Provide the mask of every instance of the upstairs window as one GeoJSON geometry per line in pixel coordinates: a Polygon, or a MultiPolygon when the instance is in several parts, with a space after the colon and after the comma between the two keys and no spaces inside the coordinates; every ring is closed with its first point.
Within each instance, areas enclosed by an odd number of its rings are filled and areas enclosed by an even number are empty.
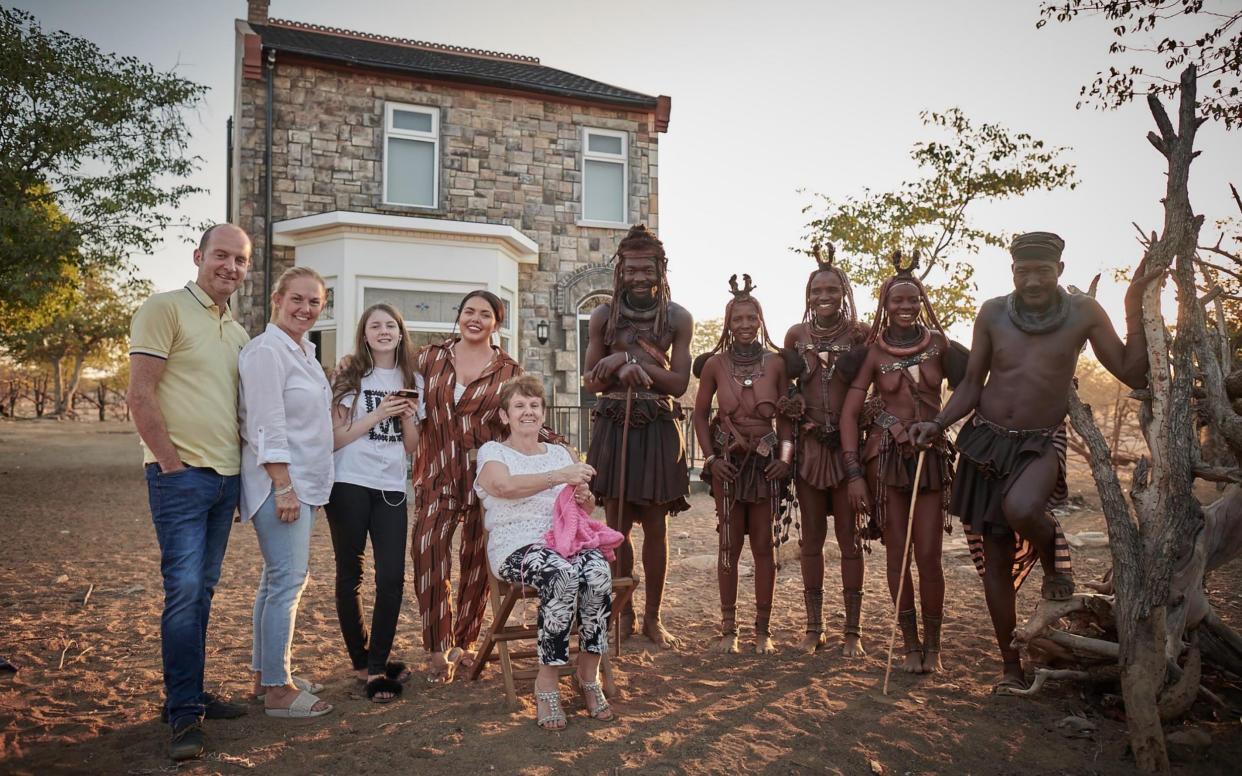
{"type": "Polygon", "coordinates": [[[627,165],[628,151],[628,135],[623,132],[599,129],[585,128],[583,132],[583,156],[582,217],[584,222],[608,225],[623,225],[628,223],[627,207],[628,175],[627,165]]]}
{"type": "Polygon", "coordinates": [[[431,107],[388,103],[385,107],[384,188],[384,203],[430,208],[438,207],[439,109],[431,107]]]}

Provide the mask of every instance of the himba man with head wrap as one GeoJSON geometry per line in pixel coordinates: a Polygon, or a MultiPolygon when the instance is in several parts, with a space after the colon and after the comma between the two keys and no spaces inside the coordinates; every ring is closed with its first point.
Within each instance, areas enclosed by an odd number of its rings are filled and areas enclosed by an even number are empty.
{"type": "MultiPolygon", "coordinates": [[[[694,323],[688,311],[671,301],[664,244],[643,225],[636,225],[620,240],[615,257],[613,298],[595,309],[590,317],[584,379],[586,389],[598,394],[587,461],[598,472],[591,484],[592,492],[605,506],[608,522],[627,537],[617,552],[617,576],[632,576],[635,559],[629,533],[634,523],[642,524],[644,539],[643,555],[645,598],[643,633],[660,647],[670,648],[677,643],[660,622],[660,609],[668,562],[667,516],[688,509],[689,475],[680,426],[682,411],[675,399],[687,390],[691,366],[689,347],[694,323]],[[625,453],[624,493],[621,479],[622,449],[625,453]]],[[[634,628],[633,610],[620,612],[622,635],[628,635],[634,628]]]]}
{"type": "Polygon", "coordinates": [[[1018,651],[1012,645],[1016,590],[1037,556],[1044,573],[1042,596],[1048,600],[1066,600],[1075,592],[1067,547],[1049,507],[1055,492],[1064,489],[1064,422],[1078,355],[1087,341],[1104,368],[1134,389],[1147,386],[1146,342],[1141,322],[1142,293],[1150,281],[1159,276],[1140,263],[1125,295],[1127,342],[1122,342],[1100,304],[1087,295],[1066,292],[1057,282],[1065,268],[1061,260],[1065,242],[1051,232],[1031,232],[1017,236],[1010,247],[1014,292],[984,302],[977,315],[966,375],[940,414],[912,429],[917,444],[926,445],[943,434],[945,428],[973,412],[956,439],[960,458],[950,510],[960,517],[969,535],[981,537],[984,592],[1004,663],[998,687],[1024,688],[1026,684],[1018,651]]]}

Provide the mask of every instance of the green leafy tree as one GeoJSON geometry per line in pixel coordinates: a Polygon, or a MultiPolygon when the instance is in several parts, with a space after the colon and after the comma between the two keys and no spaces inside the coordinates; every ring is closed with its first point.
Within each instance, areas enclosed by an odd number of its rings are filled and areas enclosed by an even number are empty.
{"type": "Polygon", "coordinates": [[[1050,146],[1026,133],[1013,133],[998,124],[972,122],[961,110],[954,108],[941,112],[921,112],[923,124],[937,131],[938,138],[916,143],[910,153],[921,175],[892,192],[876,192],[866,188],[861,195],[838,199],[818,194],[819,201],[804,208],[804,213],[819,212],[809,224],[805,241],[812,246],[830,241],[839,249],[838,261],[854,284],[876,289],[892,272],[891,257],[896,250],[921,252],[920,278],[927,282],[930,299],[945,326],[973,314],[975,307],[972,258],[984,246],[1005,247],[1006,235],[977,226],[968,218],[973,205],[1077,185],[1075,167],[1061,159],[1067,148],[1050,146]]]}
{"type": "Polygon", "coordinates": [[[1101,18],[1110,25],[1113,37],[1107,52],[1124,62],[1097,72],[1093,81],[1081,88],[1078,106],[1091,105],[1111,110],[1126,104],[1138,96],[1151,93],[1175,99],[1180,87],[1176,73],[1192,63],[1197,69],[1198,107],[1206,117],[1223,122],[1227,130],[1242,125],[1242,6],[1235,0],[1063,0],[1040,3],[1038,29],[1051,22],[1068,23],[1084,16],[1101,18]]]}
{"type": "Polygon", "coordinates": [[[83,280],[65,311],[49,324],[31,330],[0,332],[0,344],[16,362],[33,368],[44,367],[50,377],[53,406],[51,415],[64,416],[72,409],[74,397],[80,385],[84,368],[89,362],[106,363],[115,360],[115,350],[124,349],[132,316],[139,305],[151,292],[150,282],[143,280],[116,281],[98,274],[89,274],[83,280]]]}
{"type": "Polygon", "coordinates": [[[198,169],[200,158],[188,155],[189,134],[183,112],[199,103],[206,88],[128,57],[105,53],[90,41],[62,32],[43,32],[33,14],[0,6],[0,257],[0,322],[5,330],[43,327],[63,304],[73,268],[83,273],[126,269],[130,255],[151,253],[159,244],[166,229],[182,224],[173,212],[185,197],[203,189],[183,183],[198,169]]]}
{"type": "MultiPolygon", "coordinates": [[[[723,318],[711,318],[695,321],[690,346],[691,359],[695,358],[701,354],[711,351],[717,344],[723,330],[723,318]]],[[[686,393],[682,396],[682,402],[688,404],[693,402],[698,392],[699,380],[692,374],[689,381],[686,393]]]]}

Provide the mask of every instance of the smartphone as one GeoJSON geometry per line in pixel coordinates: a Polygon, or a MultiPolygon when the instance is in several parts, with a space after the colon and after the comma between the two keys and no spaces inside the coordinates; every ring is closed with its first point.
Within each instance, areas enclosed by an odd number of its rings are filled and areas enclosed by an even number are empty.
{"type": "Polygon", "coordinates": [[[419,397],[419,392],[414,389],[401,389],[394,392],[399,397],[412,401],[417,401],[419,397]]]}

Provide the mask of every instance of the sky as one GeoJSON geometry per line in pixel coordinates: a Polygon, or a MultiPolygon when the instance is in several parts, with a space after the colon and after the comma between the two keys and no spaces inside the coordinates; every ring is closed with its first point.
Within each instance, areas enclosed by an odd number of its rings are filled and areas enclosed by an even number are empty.
{"type": "MultiPolygon", "coordinates": [[[[659,232],[669,255],[673,296],[697,318],[719,317],[728,298],[727,277],[736,271],[753,274],[771,329],[778,335],[802,316],[802,292],[812,261],[790,250],[801,242],[814,192],[836,198],[897,188],[917,172],[908,154],[914,142],[935,136],[920,124],[919,111],[959,107],[976,123],[993,122],[1070,149],[1065,158],[1078,168],[1079,187],[975,208],[970,216],[980,227],[1012,233],[1035,230],[1057,231],[1066,241],[1064,282],[1085,287],[1094,273],[1105,272],[1098,297],[1121,329],[1124,283],[1113,281],[1109,268],[1135,265],[1141,255],[1132,221],[1149,231],[1161,228],[1165,161],[1144,138],[1155,126],[1143,101],[1117,111],[1075,110],[1080,86],[1108,65],[1109,25],[1098,17],[1037,29],[1039,0],[959,0],[882,2],[683,0],[635,0],[615,6],[577,0],[388,1],[272,0],[270,16],[434,42],[537,56],[546,65],[649,94],[672,95],[671,125],[659,142],[659,232]]],[[[46,30],[60,29],[88,38],[105,50],[136,57],[210,87],[205,100],[189,118],[193,152],[204,160],[193,182],[211,192],[186,200],[181,213],[194,222],[224,218],[226,124],[232,110],[233,20],[247,15],[243,0],[21,0],[9,4],[35,13],[46,30]]],[[[1201,128],[1191,180],[1191,204],[1211,222],[1232,212],[1227,182],[1240,179],[1239,139],[1212,122],[1201,128]]],[[[191,274],[191,248],[171,233],[157,254],[135,257],[139,272],[161,289],[176,288],[191,274]]],[[[975,259],[979,301],[1011,290],[1008,252],[986,247],[975,259]]],[[[855,290],[868,315],[875,302],[866,289],[855,290]]],[[[962,324],[951,333],[968,341],[969,328],[962,324]]]]}

